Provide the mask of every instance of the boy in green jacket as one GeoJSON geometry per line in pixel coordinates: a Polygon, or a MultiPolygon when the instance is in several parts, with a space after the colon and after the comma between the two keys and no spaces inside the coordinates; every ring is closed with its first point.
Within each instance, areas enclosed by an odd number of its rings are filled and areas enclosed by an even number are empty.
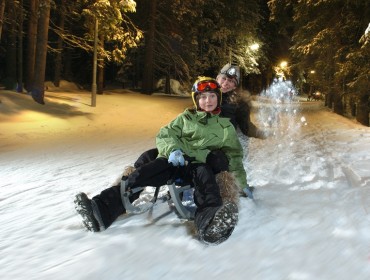
{"type": "MultiPolygon", "coordinates": [[[[199,77],[192,87],[192,96],[195,107],[194,109],[187,109],[169,124],[161,128],[156,138],[156,144],[159,154],[156,159],[138,168],[125,179],[127,188],[151,186],[158,187],[164,185],[175,176],[194,187],[194,201],[197,207],[194,217],[194,221],[200,240],[206,243],[218,244],[226,240],[231,234],[238,220],[237,194],[231,197],[221,196],[221,192],[237,193],[237,184],[241,188],[247,185],[246,178],[246,173],[243,166],[243,151],[234,128],[229,119],[220,117],[221,90],[219,85],[214,79],[207,77],[199,77]],[[218,179],[216,179],[215,168],[218,172],[218,179]],[[225,190],[224,182],[228,182],[225,190]]],[[[105,190],[90,200],[84,193],[78,194],[75,199],[76,209],[83,218],[84,224],[90,231],[100,231],[109,227],[117,217],[125,212],[121,199],[120,186],[114,186],[105,190]]]]}
{"type": "MultiPolygon", "coordinates": [[[[252,122],[250,117],[251,105],[248,95],[244,92],[237,92],[236,90],[240,82],[240,69],[237,65],[232,65],[228,63],[222,68],[217,76],[216,81],[219,83],[222,94],[222,100],[220,106],[221,110],[220,117],[229,118],[231,123],[234,125],[235,129],[239,129],[245,136],[265,139],[267,135],[252,122]]],[[[124,175],[128,175],[140,166],[149,162],[158,157],[158,149],[154,148],[146,151],[140,155],[138,159],[135,161],[134,165],[125,167],[124,175]]],[[[242,189],[239,190],[239,195],[243,197],[248,197],[253,199],[253,192],[254,188],[247,185],[242,185],[242,189]]],[[[217,150],[217,156],[220,156],[220,152],[217,150]]],[[[218,173],[216,168],[215,174],[218,173]]]]}

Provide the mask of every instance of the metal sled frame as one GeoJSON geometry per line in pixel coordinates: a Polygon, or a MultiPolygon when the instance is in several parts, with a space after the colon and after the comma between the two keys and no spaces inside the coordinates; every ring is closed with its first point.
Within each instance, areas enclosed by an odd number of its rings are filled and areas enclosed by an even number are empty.
{"type": "MultiPolygon", "coordinates": [[[[143,207],[136,206],[131,203],[129,198],[134,194],[143,190],[145,187],[137,187],[130,189],[127,188],[126,180],[121,180],[120,190],[121,192],[121,196],[122,202],[124,207],[128,213],[139,214],[147,211],[154,206],[159,194],[160,187],[156,188],[154,195],[150,202],[152,204],[148,207],[142,208],[143,207]]],[[[194,218],[194,211],[192,211],[188,208],[182,203],[181,195],[184,191],[193,188],[189,185],[182,186],[178,186],[173,182],[168,182],[166,186],[168,187],[171,199],[177,211],[181,218],[188,219],[190,220],[194,218]]]]}

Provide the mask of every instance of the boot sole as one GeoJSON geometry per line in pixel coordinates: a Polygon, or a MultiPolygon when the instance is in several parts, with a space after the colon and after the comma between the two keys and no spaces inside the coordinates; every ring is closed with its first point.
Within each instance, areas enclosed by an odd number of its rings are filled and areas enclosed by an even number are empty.
{"type": "Polygon", "coordinates": [[[85,227],[88,231],[97,232],[99,232],[99,225],[97,220],[95,219],[94,214],[92,207],[91,202],[85,193],[80,193],[75,196],[74,205],[75,203],[75,208],[78,214],[82,216],[83,220],[83,223],[85,227]]]}
{"type": "Polygon", "coordinates": [[[205,230],[201,237],[201,241],[207,244],[217,245],[225,241],[229,238],[233,231],[238,221],[238,209],[237,205],[233,203],[227,202],[221,209],[216,212],[215,216],[209,225],[205,230]]]}

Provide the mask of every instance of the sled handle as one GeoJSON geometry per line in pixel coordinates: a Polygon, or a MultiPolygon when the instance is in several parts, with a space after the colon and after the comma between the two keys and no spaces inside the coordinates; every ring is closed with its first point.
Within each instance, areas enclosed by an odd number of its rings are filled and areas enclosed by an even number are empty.
{"type": "Polygon", "coordinates": [[[128,213],[133,213],[138,214],[146,211],[148,209],[144,210],[137,206],[135,206],[130,202],[129,197],[133,194],[138,192],[144,189],[143,187],[140,187],[129,190],[127,190],[127,181],[125,180],[121,180],[120,188],[121,198],[122,202],[124,207],[128,213]]]}

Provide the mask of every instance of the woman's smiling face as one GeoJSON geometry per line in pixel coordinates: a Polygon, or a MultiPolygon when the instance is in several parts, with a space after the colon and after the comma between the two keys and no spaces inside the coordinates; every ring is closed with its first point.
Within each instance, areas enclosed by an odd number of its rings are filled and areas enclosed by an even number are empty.
{"type": "Polygon", "coordinates": [[[221,74],[217,79],[217,81],[220,85],[221,87],[221,91],[225,93],[234,90],[236,87],[236,83],[234,78],[230,78],[225,75],[221,74]]]}

